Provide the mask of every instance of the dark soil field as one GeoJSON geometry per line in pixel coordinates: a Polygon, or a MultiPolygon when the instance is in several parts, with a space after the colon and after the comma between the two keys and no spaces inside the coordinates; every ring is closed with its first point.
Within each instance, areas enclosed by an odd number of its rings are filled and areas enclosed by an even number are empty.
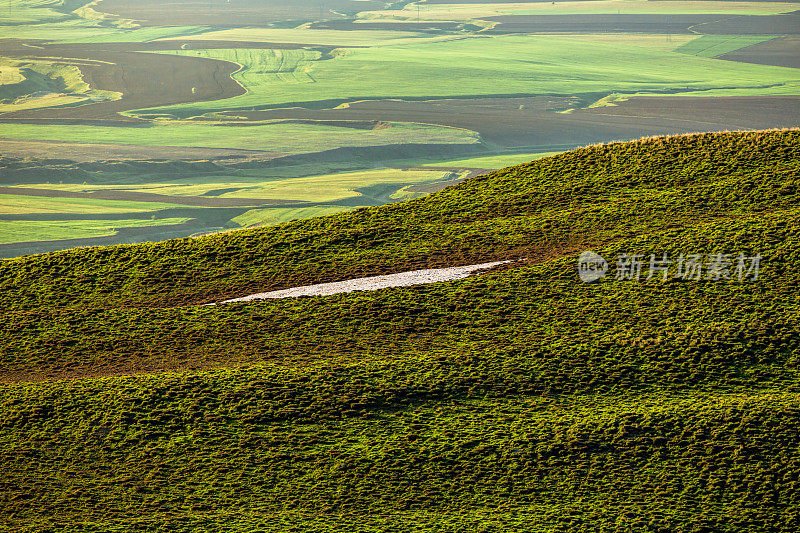
{"type": "Polygon", "coordinates": [[[376,31],[397,30],[417,32],[429,32],[434,33],[456,31],[463,29],[469,29],[476,30],[480,27],[470,24],[465,24],[454,22],[437,21],[433,22],[356,22],[348,20],[343,20],[339,21],[331,21],[319,22],[309,25],[313,29],[318,29],[341,30],[345,31],[360,30],[376,31]]]}
{"type": "Polygon", "coordinates": [[[800,97],[677,97],[633,98],[616,106],[580,110],[570,113],[554,112],[574,106],[578,98],[558,97],[444,100],[410,102],[395,100],[365,101],[351,104],[347,109],[310,110],[306,109],[280,109],[250,112],[234,112],[238,116],[245,116],[253,120],[296,118],[323,120],[362,120],[413,121],[457,127],[478,131],[485,142],[507,148],[564,149],[583,144],[636,138],[647,135],[763,128],[792,127],[800,123],[800,97]]]}
{"type": "MultiPolygon", "coordinates": [[[[533,122],[540,117],[553,115],[552,111],[567,109],[578,104],[578,97],[553,96],[547,97],[464,99],[431,100],[427,101],[379,100],[351,103],[348,108],[316,110],[296,108],[267,110],[251,112],[231,112],[232,115],[243,116],[253,120],[301,118],[315,120],[349,120],[410,121],[458,127],[480,132],[484,141],[505,146],[516,146],[521,142],[529,144],[533,122]]],[[[546,143],[545,135],[534,135],[536,142],[546,143]]]]}
{"type": "Polygon", "coordinates": [[[619,15],[609,14],[572,15],[515,15],[491,17],[485,19],[500,23],[485,33],[629,33],[683,34],[688,33],[721,34],[739,35],[800,34],[800,16],[796,12],[791,14],[768,16],[732,16],[720,18],[718,14],[685,14],[676,15],[642,14],[619,15]]]}
{"type": "Polygon", "coordinates": [[[140,202],[153,202],[202,207],[225,207],[288,206],[307,205],[309,202],[281,199],[267,199],[249,198],[245,199],[231,198],[218,198],[211,196],[186,196],[170,195],[122,190],[111,190],[95,191],[87,193],[58,190],[0,186],[0,194],[7,195],[16,195],[61,198],[77,198],[140,202]]]}
{"type": "Polygon", "coordinates": [[[660,124],[663,129],[674,128],[674,132],[740,130],[746,129],[795,127],[800,121],[800,96],[745,96],[741,97],[637,97],[619,103],[615,106],[601,107],[576,111],[571,116],[577,120],[596,121],[626,120],[643,124],[660,124]]]}
{"type": "Polygon", "coordinates": [[[144,0],[137,2],[131,2],[127,0],[103,0],[93,8],[99,11],[138,21],[142,26],[160,26],[193,25],[223,27],[246,27],[264,25],[275,22],[286,21],[306,21],[342,18],[366,10],[382,9],[387,4],[378,1],[330,0],[218,0],[144,0]]]}
{"type": "MultiPolygon", "coordinates": [[[[426,0],[426,3],[431,4],[493,4],[514,3],[518,3],[518,0],[426,0]]],[[[552,0],[526,0],[526,3],[550,3],[552,0]]],[[[576,1],[583,1],[581,0],[560,0],[565,2],[576,1]]]]}
{"type": "MultiPolygon", "coordinates": [[[[514,3],[518,3],[520,0],[426,0],[426,3],[431,4],[493,4],[514,3]]],[[[726,0],[733,2],[771,2],[774,0],[726,0]]],[[[526,3],[551,3],[551,0],[526,0],[526,3]]],[[[800,3],[800,0],[785,0],[786,3],[800,3]]],[[[584,0],[560,0],[560,2],[580,1],[584,0]]],[[[677,1],[684,1],[682,0],[674,0],[677,1]]]]}
{"type": "Polygon", "coordinates": [[[80,162],[132,160],[175,160],[179,161],[216,159],[239,161],[264,160],[288,155],[284,153],[250,150],[212,148],[201,148],[173,146],[153,146],[122,144],[98,144],[61,141],[7,139],[0,137],[0,144],[3,156],[24,158],[41,157],[43,154],[52,159],[62,159],[80,162]]]}
{"type": "MultiPolygon", "coordinates": [[[[176,104],[224,99],[244,94],[245,89],[230,76],[240,68],[235,63],[196,57],[145,53],[149,51],[178,49],[182,47],[269,48],[277,47],[274,43],[205,42],[197,43],[190,41],[168,41],[148,43],[71,44],[0,40],[0,56],[30,59],[59,57],[79,66],[86,82],[96,89],[123,92],[123,99],[74,107],[34,109],[7,113],[0,117],[0,121],[29,120],[69,120],[87,122],[102,120],[136,122],[139,120],[118,115],[123,111],[176,104]]],[[[277,45],[284,48],[297,48],[302,45],[277,45]]]]}
{"type": "Polygon", "coordinates": [[[716,57],[719,59],[742,62],[786,67],[795,68],[800,68],[800,37],[782,37],[775,39],[760,43],[747,47],[716,57]]]}
{"type": "Polygon", "coordinates": [[[708,34],[735,35],[774,35],[779,34],[800,35],[800,10],[791,13],[780,15],[754,16],[732,16],[711,22],[707,22],[697,26],[694,30],[699,33],[708,34]]]}
{"type": "Polygon", "coordinates": [[[589,14],[587,15],[514,15],[487,17],[486,20],[500,23],[486,33],[641,33],[672,34],[693,33],[690,28],[698,24],[709,22],[719,19],[719,15],[695,14],[666,15],[654,14],[589,14]]]}

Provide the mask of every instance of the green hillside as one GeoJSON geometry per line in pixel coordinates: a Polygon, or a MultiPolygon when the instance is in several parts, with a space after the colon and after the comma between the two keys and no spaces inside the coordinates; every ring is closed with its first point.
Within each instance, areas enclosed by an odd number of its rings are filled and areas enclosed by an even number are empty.
{"type": "Polygon", "coordinates": [[[548,531],[797,531],[800,527],[800,297],[800,156],[800,130],[679,136],[589,147],[488,174],[417,200],[252,230],[151,244],[73,250],[0,262],[0,379],[0,525],[14,531],[548,531]],[[621,254],[727,254],[763,257],[758,280],[617,279],[612,274],[597,283],[582,284],[576,272],[578,254],[590,248],[612,262],[621,254]],[[196,305],[259,291],[424,267],[461,265],[508,258],[523,259],[509,268],[455,282],[366,293],[212,306],[196,305]]]}

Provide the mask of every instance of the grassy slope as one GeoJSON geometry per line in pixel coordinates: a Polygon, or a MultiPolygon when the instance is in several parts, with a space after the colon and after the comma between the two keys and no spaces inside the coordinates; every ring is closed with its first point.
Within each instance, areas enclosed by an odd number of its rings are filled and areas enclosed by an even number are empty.
{"type": "Polygon", "coordinates": [[[311,207],[287,208],[263,208],[250,210],[230,220],[235,223],[243,227],[267,225],[273,225],[297,219],[304,219],[333,214],[354,209],[354,207],[336,206],[313,206],[311,207]]]}
{"type": "Polygon", "coordinates": [[[486,531],[797,531],[800,388],[796,369],[800,347],[798,168],[799,131],[711,134],[590,147],[484,176],[419,200],[257,230],[144,245],[78,250],[0,262],[0,301],[8,316],[0,330],[2,375],[46,381],[7,384],[0,391],[0,449],[3,515],[10,528],[103,530],[125,524],[128,529],[153,528],[333,531],[457,531],[479,527],[486,531]],[[576,252],[590,246],[609,258],[624,252],[760,252],[766,257],[761,279],[747,283],[607,281],[580,285],[574,271],[576,252]],[[225,295],[428,265],[455,264],[517,255],[532,258],[530,265],[455,283],[319,298],[214,307],[169,307],[225,295]],[[166,369],[173,372],[102,378],[90,376],[166,369]],[[59,375],[85,378],[55,382],[45,379],[59,375]]]}
{"type": "Polygon", "coordinates": [[[574,94],[617,91],[665,90],[672,89],[706,91],[712,96],[714,90],[731,87],[746,91],[769,85],[779,85],[770,89],[775,95],[799,90],[797,73],[792,69],[723,61],[637,47],[628,47],[623,63],[619,61],[619,45],[615,43],[589,42],[554,36],[501,36],[489,38],[469,38],[455,41],[347,50],[334,59],[301,63],[304,78],[312,78],[315,83],[299,83],[295,76],[283,81],[276,75],[249,77],[247,72],[274,63],[274,52],[270,50],[249,51],[245,54],[224,50],[180,52],[242,62],[246,70],[237,75],[248,90],[247,94],[221,101],[165,107],[160,111],[198,114],[217,109],[343,99],[407,97],[434,97],[497,94],[574,94]]]}

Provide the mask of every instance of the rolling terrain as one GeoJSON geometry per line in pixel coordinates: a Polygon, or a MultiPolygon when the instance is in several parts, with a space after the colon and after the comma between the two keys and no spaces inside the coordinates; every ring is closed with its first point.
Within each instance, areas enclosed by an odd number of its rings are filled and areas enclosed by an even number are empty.
{"type": "Polygon", "coordinates": [[[621,533],[800,532],[800,62],[800,1],[594,0],[520,2],[501,0],[7,0],[0,7],[0,476],[0,530],[29,533],[127,531],[621,533]],[[605,275],[585,284],[588,250],[605,275]],[[399,286],[434,274],[450,281],[399,286]],[[378,287],[380,291],[340,293],[341,288],[378,287]],[[260,300],[252,296],[305,296],[260,300]]]}
{"type": "Polygon", "coordinates": [[[798,355],[800,350],[798,182],[800,130],[690,134],[591,146],[472,178],[424,198],[227,234],[136,245],[78,249],[0,262],[0,301],[7,317],[0,325],[0,501],[2,526],[19,531],[196,530],[323,531],[796,531],[800,468],[798,355]],[[704,263],[717,253],[763,257],[758,276],[688,279],[670,270],[668,279],[619,280],[612,273],[596,283],[582,284],[575,271],[579,252],[591,248],[612,263],[622,254],[702,254],[704,263]],[[199,305],[256,292],[438,266],[457,266],[505,259],[523,259],[507,268],[459,281],[370,292],[212,306],[199,305]]]}
{"type": "Polygon", "coordinates": [[[290,2],[150,0],[133,4],[114,0],[11,0],[0,12],[0,187],[36,189],[36,203],[52,197],[49,213],[19,210],[30,197],[19,194],[0,215],[0,258],[94,244],[132,243],[226,231],[418,197],[491,169],[478,164],[446,165],[447,160],[501,158],[559,152],[594,143],[694,132],[793,127],[800,125],[800,72],[794,59],[800,56],[797,2],[600,0],[567,2],[407,2],[294,0],[290,2]],[[95,212],[79,220],[58,198],[66,193],[152,199],[152,211],[129,211],[117,226],[95,212]],[[412,170],[423,166],[438,170],[424,175],[412,170]]]}

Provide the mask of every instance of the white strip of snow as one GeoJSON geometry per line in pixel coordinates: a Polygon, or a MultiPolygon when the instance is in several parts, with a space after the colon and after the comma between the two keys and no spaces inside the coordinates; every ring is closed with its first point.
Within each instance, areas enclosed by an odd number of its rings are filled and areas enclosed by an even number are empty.
{"type": "Polygon", "coordinates": [[[467,266],[420,270],[334,282],[303,286],[275,291],[253,294],[248,296],[226,300],[219,303],[247,302],[255,300],[289,298],[304,296],[320,296],[361,291],[372,291],[386,288],[411,286],[463,279],[478,271],[509,263],[511,261],[500,261],[467,266]]]}

